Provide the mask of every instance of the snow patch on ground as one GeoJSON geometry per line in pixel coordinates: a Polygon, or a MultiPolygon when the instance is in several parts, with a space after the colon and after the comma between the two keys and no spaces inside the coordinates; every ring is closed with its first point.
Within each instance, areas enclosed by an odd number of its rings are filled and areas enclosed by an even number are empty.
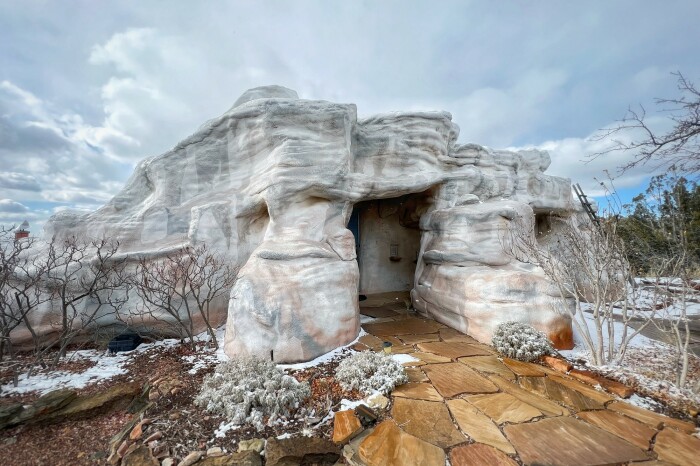
{"type": "Polygon", "coordinates": [[[22,394],[36,391],[42,395],[57,389],[66,388],[80,389],[92,384],[100,383],[113,377],[127,372],[123,366],[129,359],[129,353],[119,353],[112,356],[108,351],[82,350],[67,353],[66,358],[73,361],[86,360],[92,361],[96,364],[79,373],[64,371],[56,371],[36,373],[30,376],[25,372],[18,377],[18,386],[16,387],[11,383],[0,387],[1,395],[14,394],[22,394]]]}
{"type": "Polygon", "coordinates": [[[409,354],[392,354],[391,357],[393,360],[401,364],[415,362],[420,361],[420,360],[414,357],[409,354]]]}

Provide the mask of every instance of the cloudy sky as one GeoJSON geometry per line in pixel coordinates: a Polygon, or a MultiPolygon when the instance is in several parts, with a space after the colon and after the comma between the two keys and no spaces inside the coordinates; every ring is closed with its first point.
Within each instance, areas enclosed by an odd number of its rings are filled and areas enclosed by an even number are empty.
{"type": "MultiPolygon", "coordinates": [[[[676,97],[676,81],[669,73],[679,70],[696,83],[700,82],[700,62],[698,58],[700,1],[640,1],[538,2],[478,1],[268,1],[240,2],[62,1],[0,0],[0,225],[28,220],[36,231],[52,213],[65,209],[94,210],[115,194],[125,182],[137,161],[166,151],[208,119],[225,112],[246,88],[275,83],[293,88],[304,98],[356,103],[360,116],[396,110],[449,110],[461,129],[460,142],[474,142],[494,147],[539,147],[549,150],[553,161],[549,173],[573,178],[591,193],[598,193],[595,178],[621,165],[628,155],[606,156],[586,164],[587,155],[599,151],[605,142],[592,142],[590,136],[624,116],[629,105],[650,105],[655,97],[676,97]]],[[[644,168],[617,178],[616,185],[625,195],[641,191],[649,170],[644,168]]]]}

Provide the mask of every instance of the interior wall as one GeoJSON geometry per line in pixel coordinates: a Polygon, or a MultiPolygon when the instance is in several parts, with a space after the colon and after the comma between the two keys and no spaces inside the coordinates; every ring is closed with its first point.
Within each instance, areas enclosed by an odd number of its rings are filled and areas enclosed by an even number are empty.
{"type": "Polygon", "coordinates": [[[406,211],[407,206],[411,208],[406,198],[401,198],[363,202],[354,207],[359,210],[359,229],[360,233],[358,258],[360,272],[360,294],[370,294],[394,291],[410,291],[414,285],[416,263],[420,246],[421,233],[417,226],[417,222],[410,222],[411,212],[406,211]]]}

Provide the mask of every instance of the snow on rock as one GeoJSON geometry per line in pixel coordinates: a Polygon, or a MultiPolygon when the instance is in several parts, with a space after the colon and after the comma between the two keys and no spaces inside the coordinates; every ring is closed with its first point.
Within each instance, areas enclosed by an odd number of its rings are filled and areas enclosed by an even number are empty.
{"type": "MultiPolygon", "coordinates": [[[[448,112],[399,112],[358,119],[356,105],[299,99],[294,91],[274,85],[247,91],[228,112],[203,124],[195,133],[164,154],[141,161],[124,188],[103,207],[89,214],[62,212],[46,223],[45,238],[88,232],[120,241],[123,254],[160,261],[165,252],[203,242],[241,269],[230,295],[226,294],[209,308],[211,321],[227,321],[225,351],[229,356],[254,355],[286,364],[312,360],[354,340],[360,329],[358,286],[360,273],[353,234],[346,228],[354,206],[359,202],[410,195],[423,196],[427,210],[419,214],[421,238],[412,293],[412,306],[421,313],[488,343],[496,324],[511,319],[534,325],[562,348],[570,344],[571,327],[568,317],[556,311],[566,304],[550,285],[540,268],[520,262],[502,251],[502,233],[523,218],[532,219],[537,211],[568,217],[575,211],[570,180],[544,174],[551,162],[548,153],[535,150],[503,151],[472,144],[457,145],[459,129],[448,112]]],[[[166,316],[155,313],[135,320],[145,327],[155,325],[166,316]]],[[[29,341],[30,335],[17,331],[12,338],[29,341]]],[[[203,327],[200,318],[192,322],[199,332],[203,327]]],[[[139,303],[133,301],[126,308],[137,309],[139,303]]],[[[114,324],[106,316],[101,325],[114,324]]],[[[42,321],[53,322],[52,316],[43,316],[42,321]]],[[[526,228],[534,233],[534,221],[526,228]]]]}

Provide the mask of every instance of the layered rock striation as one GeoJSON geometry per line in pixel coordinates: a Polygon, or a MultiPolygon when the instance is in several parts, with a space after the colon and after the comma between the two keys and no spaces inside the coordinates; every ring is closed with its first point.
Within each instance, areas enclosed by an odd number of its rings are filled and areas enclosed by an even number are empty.
{"type": "Polygon", "coordinates": [[[574,211],[569,180],[544,174],[551,161],[545,151],[499,151],[473,144],[457,145],[458,128],[447,112],[410,112],[386,114],[358,120],[355,105],[298,99],[295,92],[275,85],[247,91],[227,113],[206,123],[170,151],[140,163],[122,191],[101,209],[86,215],[64,213],[54,216],[46,226],[45,236],[85,233],[119,239],[124,253],[154,258],[182,245],[205,242],[241,268],[227,303],[222,302],[214,312],[228,315],[225,348],[228,355],[256,355],[282,362],[306,361],[355,339],[359,331],[358,289],[361,269],[357,262],[356,240],[347,226],[356,203],[413,195],[421,197],[421,209],[414,212],[421,237],[411,297],[417,311],[486,342],[497,324],[507,320],[523,321],[547,332],[559,346],[571,345],[571,322],[561,311],[567,304],[538,267],[518,261],[504,250],[505,233],[516,225],[530,225],[526,234],[534,234],[533,213],[553,213],[567,218],[574,211]]]}

